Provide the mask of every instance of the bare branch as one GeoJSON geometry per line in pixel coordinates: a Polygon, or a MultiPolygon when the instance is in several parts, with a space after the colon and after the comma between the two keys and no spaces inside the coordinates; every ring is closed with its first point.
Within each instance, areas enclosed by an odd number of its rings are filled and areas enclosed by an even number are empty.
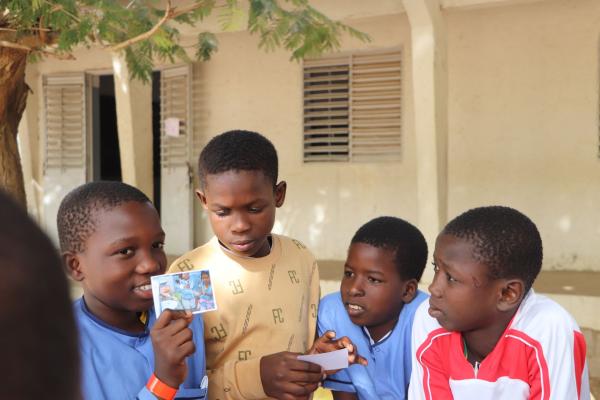
{"type": "Polygon", "coordinates": [[[51,12],[60,11],[71,17],[73,19],[78,22],[82,22],[81,21],[75,14],[73,14],[65,9],[62,5],[55,5],[47,0],[45,2],[49,5],[53,6],[51,10],[51,12]]]}
{"type": "Polygon", "coordinates": [[[172,1],[168,0],[166,9],[164,15],[158,23],[148,31],[133,38],[127,40],[109,48],[113,51],[118,51],[123,49],[133,44],[147,39],[153,35],[165,22],[173,17],[173,11],[171,7],[171,2],[172,1]]]}
{"type": "MultiPolygon", "coordinates": [[[[48,28],[29,27],[31,28],[23,29],[23,31],[44,31],[49,32],[52,30],[48,28]]],[[[16,29],[8,28],[0,28],[0,31],[4,31],[17,32],[17,30],[16,29]]]]}
{"type": "Polygon", "coordinates": [[[33,49],[27,46],[22,45],[15,43],[13,43],[8,41],[0,40],[0,47],[4,47],[9,48],[16,49],[24,51],[29,52],[33,51],[33,49]]]}
{"type": "Polygon", "coordinates": [[[69,53],[59,54],[54,52],[38,49],[35,50],[38,51],[43,54],[47,56],[50,56],[60,60],[76,60],[75,56],[69,53]]]}

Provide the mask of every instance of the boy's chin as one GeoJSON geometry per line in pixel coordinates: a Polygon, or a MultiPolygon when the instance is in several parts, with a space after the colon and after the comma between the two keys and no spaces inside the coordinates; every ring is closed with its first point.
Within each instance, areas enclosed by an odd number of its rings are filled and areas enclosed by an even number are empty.
{"type": "Polygon", "coordinates": [[[131,307],[130,306],[130,311],[135,312],[139,312],[137,313],[149,311],[150,309],[154,307],[154,303],[152,299],[148,300],[135,302],[137,303],[131,307]]]}
{"type": "Polygon", "coordinates": [[[348,316],[352,323],[359,326],[367,326],[369,321],[366,321],[363,315],[360,317],[352,316],[348,314],[348,316]]]}

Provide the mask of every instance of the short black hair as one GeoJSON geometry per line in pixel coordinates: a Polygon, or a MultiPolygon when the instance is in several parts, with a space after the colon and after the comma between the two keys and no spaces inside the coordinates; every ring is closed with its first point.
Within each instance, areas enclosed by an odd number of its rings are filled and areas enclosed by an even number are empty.
{"type": "Polygon", "coordinates": [[[474,245],[474,258],[489,268],[489,276],[494,279],[505,278],[513,278],[522,279],[525,285],[525,291],[529,290],[541,269],[543,257],[542,241],[536,225],[524,214],[510,207],[498,206],[487,206],[471,209],[456,217],[446,225],[442,232],[468,241],[474,245]]]}
{"type": "Polygon", "coordinates": [[[117,181],[97,181],[84,184],[76,188],[66,195],[60,205],[57,216],[57,225],[61,251],[81,252],[85,250],[85,242],[96,229],[97,223],[94,216],[98,210],[110,210],[124,203],[132,201],[142,203],[152,203],[145,194],[133,186],[117,181]]]}
{"type": "Polygon", "coordinates": [[[272,143],[264,136],[255,132],[243,130],[232,130],[213,137],[200,153],[198,165],[200,184],[203,189],[206,185],[206,176],[231,171],[261,171],[273,184],[273,188],[277,184],[278,172],[278,158],[276,150],[272,143]]]}
{"type": "Polygon", "coordinates": [[[371,220],[360,227],[351,240],[351,244],[358,243],[363,243],[378,248],[389,250],[395,252],[395,261],[397,269],[401,278],[405,280],[413,279],[420,280],[426,265],[428,253],[428,249],[426,241],[420,230],[408,222],[399,218],[388,216],[383,216],[371,220]]]}
{"type": "Polygon", "coordinates": [[[2,346],[2,361],[0,365],[0,384],[3,398],[16,398],[29,400],[47,398],[74,400],[80,398],[79,385],[79,354],[77,333],[67,280],[58,254],[50,240],[28,216],[25,211],[6,194],[0,191],[0,279],[0,342],[2,346]]]}

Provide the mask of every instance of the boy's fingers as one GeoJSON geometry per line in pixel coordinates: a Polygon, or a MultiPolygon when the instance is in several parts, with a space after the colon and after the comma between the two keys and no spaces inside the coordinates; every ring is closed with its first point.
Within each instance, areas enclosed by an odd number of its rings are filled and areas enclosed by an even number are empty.
{"type": "Polygon", "coordinates": [[[350,339],[347,337],[345,336],[339,339],[338,338],[338,343],[337,343],[340,348],[340,349],[345,347],[346,348],[348,349],[349,353],[353,353],[354,351],[354,346],[350,339]]]}
{"type": "Polygon", "coordinates": [[[186,327],[186,328],[176,332],[171,336],[169,340],[174,344],[178,346],[179,346],[187,342],[192,342],[193,344],[193,334],[192,330],[186,327]]]}
{"type": "Polygon", "coordinates": [[[368,364],[368,360],[363,357],[359,355],[356,355],[356,359],[354,363],[357,364],[364,365],[362,366],[367,366],[368,364]]]}
{"type": "Polygon", "coordinates": [[[313,374],[319,374],[323,371],[320,365],[306,361],[294,359],[290,361],[289,366],[291,371],[299,371],[313,374]]]}
{"type": "Polygon", "coordinates": [[[176,310],[166,309],[161,313],[154,326],[157,329],[161,329],[169,325],[172,321],[180,320],[184,321],[185,325],[188,325],[192,320],[193,316],[190,311],[176,310]]]}
{"type": "Polygon", "coordinates": [[[304,399],[318,388],[320,381],[316,382],[289,381],[291,382],[286,382],[281,385],[282,391],[288,395],[291,395],[293,399],[300,398],[304,399]]]}

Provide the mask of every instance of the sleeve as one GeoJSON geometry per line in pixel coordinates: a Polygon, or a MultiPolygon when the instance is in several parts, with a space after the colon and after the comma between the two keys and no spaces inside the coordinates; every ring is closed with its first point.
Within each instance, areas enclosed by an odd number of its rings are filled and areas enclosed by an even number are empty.
{"type": "Polygon", "coordinates": [[[235,360],[227,362],[221,367],[217,369],[209,370],[209,380],[211,383],[211,391],[221,395],[217,397],[223,400],[248,399],[263,399],[267,397],[262,386],[260,374],[260,357],[242,361],[235,360]]]}
{"type": "Polygon", "coordinates": [[[142,390],[140,390],[140,391],[136,397],[136,400],[157,400],[157,397],[155,396],[144,386],[142,390]]]}
{"type": "MultiPolygon", "coordinates": [[[[565,311],[561,312],[547,313],[543,316],[544,322],[544,329],[540,332],[541,356],[537,358],[537,366],[529,373],[533,375],[531,384],[532,390],[532,399],[539,399],[543,400],[547,398],[552,400],[567,399],[590,400],[590,393],[588,371],[586,360],[586,347],[585,338],[570,315],[565,311]]],[[[531,345],[536,347],[537,343],[533,341],[531,345]]]]}
{"type": "MultiPolygon", "coordinates": [[[[319,306],[317,324],[317,332],[319,337],[329,330],[333,330],[337,332],[338,329],[335,323],[335,319],[330,316],[336,312],[330,308],[333,306],[330,298],[326,297],[320,302],[319,306]]],[[[327,377],[322,385],[326,388],[334,391],[338,391],[355,393],[356,390],[346,369],[338,372],[327,377]]]]}
{"type": "Polygon", "coordinates": [[[452,400],[453,398],[449,384],[447,374],[442,367],[443,363],[438,353],[433,345],[438,332],[442,331],[437,324],[436,321],[429,316],[427,311],[428,303],[424,301],[416,311],[412,329],[412,340],[411,345],[412,363],[412,371],[408,391],[408,400],[452,400]]]}
{"type": "Polygon", "coordinates": [[[307,350],[312,346],[316,331],[318,312],[320,293],[320,279],[318,266],[317,262],[312,255],[307,251],[309,255],[310,268],[309,279],[309,293],[308,316],[307,320],[308,326],[307,325],[309,342],[307,345],[307,350]]]}

